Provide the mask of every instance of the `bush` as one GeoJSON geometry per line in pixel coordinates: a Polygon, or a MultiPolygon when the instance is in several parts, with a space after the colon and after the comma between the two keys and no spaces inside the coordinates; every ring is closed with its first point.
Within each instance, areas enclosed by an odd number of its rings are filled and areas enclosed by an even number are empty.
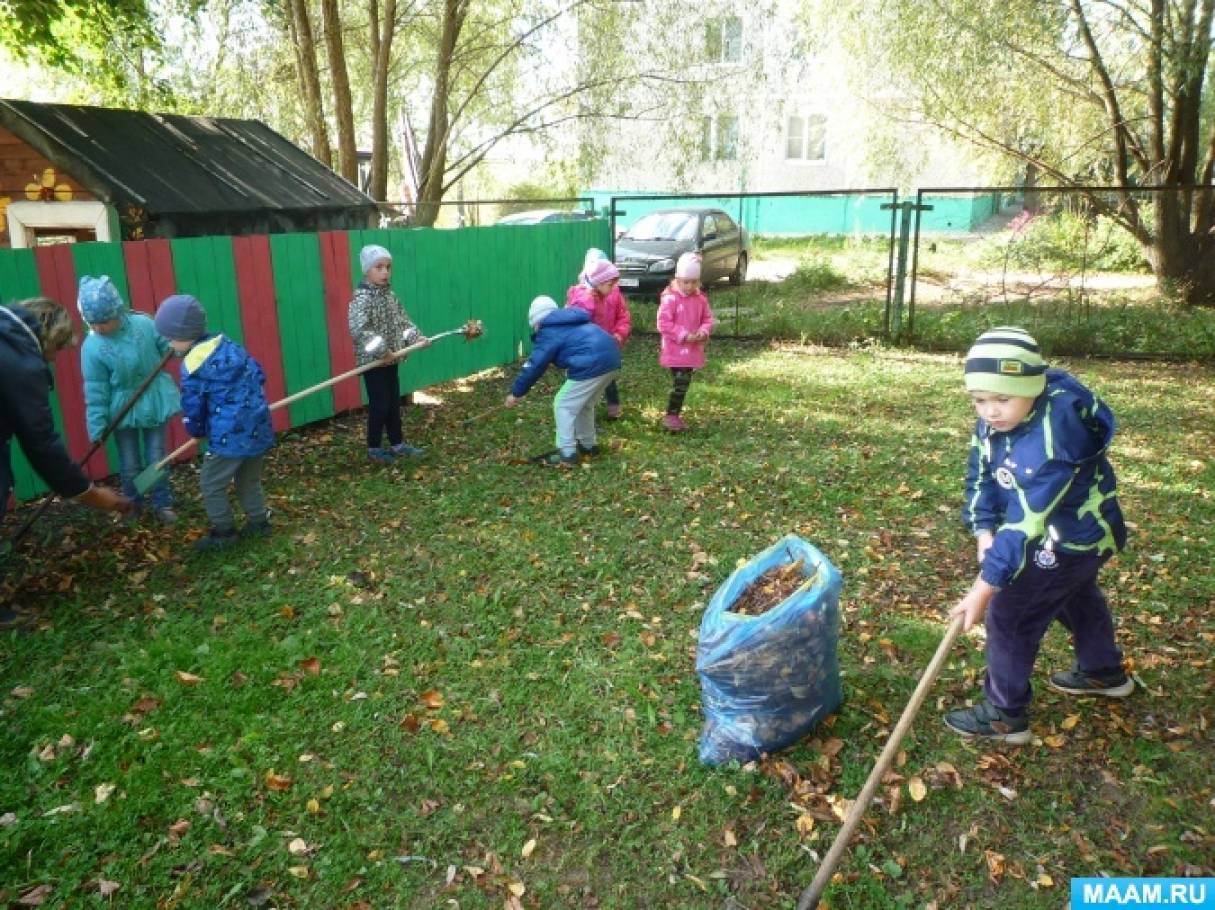
{"type": "Polygon", "coordinates": [[[1122,227],[1103,214],[1093,218],[1081,213],[1062,211],[1047,215],[1018,217],[1010,226],[1010,232],[993,241],[984,252],[983,259],[987,264],[1020,270],[1078,272],[1082,270],[1094,271],[1144,272],[1150,269],[1139,242],[1122,227]]]}

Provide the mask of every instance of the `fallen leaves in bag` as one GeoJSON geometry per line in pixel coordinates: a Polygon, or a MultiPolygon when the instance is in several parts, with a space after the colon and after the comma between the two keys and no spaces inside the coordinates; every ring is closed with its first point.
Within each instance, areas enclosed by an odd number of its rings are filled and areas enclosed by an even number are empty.
{"type": "Polygon", "coordinates": [[[761,615],[784,601],[804,583],[805,579],[802,574],[804,559],[799,559],[794,562],[773,567],[754,580],[739,596],[728,611],[749,616],[761,615]]]}

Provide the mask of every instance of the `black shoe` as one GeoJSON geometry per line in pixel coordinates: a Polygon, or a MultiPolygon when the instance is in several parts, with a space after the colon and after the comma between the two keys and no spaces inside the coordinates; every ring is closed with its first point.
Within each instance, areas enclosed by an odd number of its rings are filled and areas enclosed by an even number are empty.
{"type": "Polygon", "coordinates": [[[577,445],[577,450],[578,454],[590,458],[596,458],[600,456],[601,452],[600,447],[596,444],[589,446],[583,446],[580,442],[577,445]]]}
{"type": "Polygon", "coordinates": [[[1074,695],[1099,695],[1112,698],[1125,698],[1133,693],[1135,685],[1132,679],[1120,669],[1110,673],[1088,674],[1073,666],[1073,670],[1057,672],[1051,675],[1049,682],[1051,688],[1064,693],[1074,695]]]}
{"type": "Polygon", "coordinates": [[[944,718],[945,724],[957,733],[967,737],[977,737],[1021,745],[1028,743],[1032,738],[1026,713],[1012,714],[1002,711],[985,700],[974,707],[957,709],[946,714],[944,718]]]}
{"type": "Polygon", "coordinates": [[[20,624],[23,620],[23,615],[6,604],[0,607],[0,629],[7,629],[12,628],[20,624]]]}
{"type": "Polygon", "coordinates": [[[580,463],[577,454],[563,455],[559,451],[555,451],[541,458],[538,463],[543,466],[566,469],[578,467],[580,463]]]}
{"type": "Polygon", "coordinates": [[[194,547],[198,551],[203,552],[225,548],[235,542],[238,536],[234,529],[222,532],[212,527],[206,536],[195,541],[194,547]]]}
{"type": "Polygon", "coordinates": [[[264,519],[260,521],[250,521],[245,524],[238,533],[239,537],[244,538],[269,536],[272,532],[272,525],[268,519],[264,519]]]}

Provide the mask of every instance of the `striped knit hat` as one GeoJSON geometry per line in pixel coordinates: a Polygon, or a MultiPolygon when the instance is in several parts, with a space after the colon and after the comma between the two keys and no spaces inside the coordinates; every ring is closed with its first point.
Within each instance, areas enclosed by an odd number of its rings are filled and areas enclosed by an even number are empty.
{"type": "Polygon", "coordinates": [[[1043,392],[1046,383],[1045,374],[1046,367],[1037,342],[1028,332],[1018,327],[997,327],[982,334],[967,353],[965,364],[965,386],[968,391],[982,391],[1013,396],[1035,398],[1043,392]]]}

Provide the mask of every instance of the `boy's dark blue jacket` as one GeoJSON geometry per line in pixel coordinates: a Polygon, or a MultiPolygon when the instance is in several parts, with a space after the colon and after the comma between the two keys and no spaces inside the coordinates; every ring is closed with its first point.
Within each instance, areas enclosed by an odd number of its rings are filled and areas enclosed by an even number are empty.
{"type": "Polygon", "coordinates": [[[981,419],[976,422],[968,463],[963,520],[972,531],[993,530],[994,540],[981,565],[980,576],[995,587],[1003,587],[1017,577],[1032,554],[1040,565],[1053,564],[1052,553],[1110,555],[1125,546],[1126,529],[1117,499],[1115,475],[1106,454],[1115,429],[1114,415],[1106,404],[1064,370],[1047,369],[1045,389],[1024,421],[1010,432],[996,432],[981,419]]]}
{"type": "Polygon", "coordinates": [[[225,457],[240,458],[257,456],[268,450],[274,443],[274,434],[263,389],[265,377],[259,364],[242,346],[221,335],[209,335],[199,340],[186,354],[181,373],[181,396],[185,429],[195,438],[208,438],[210,452],[225,457]]]}
{"type": "Polygon", "coordinates": [[[575,308],[567,308],[550,312],[542,321],[537,331],[532,335],[533,349],[512,387],[512,396],[522,397],[539,379],[551,363],[566,371],[569,380],[587,380],[620,369],[621,359],[619,346],[610,334],[590,321],[591,317],[587,311],[575,308]]]}

